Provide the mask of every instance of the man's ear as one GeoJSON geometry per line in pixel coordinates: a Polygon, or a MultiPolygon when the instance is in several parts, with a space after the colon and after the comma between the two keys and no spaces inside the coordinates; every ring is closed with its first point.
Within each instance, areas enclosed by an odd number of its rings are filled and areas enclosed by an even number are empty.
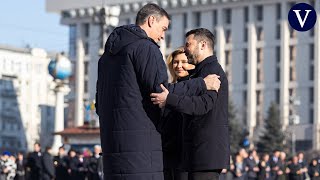
{"type": "Polygon", "coordinates": [[[149,16],[147,22],[148,20],[148,26],[151,27],[152,27],[153,24],[155,20],[155,17],[153,16],[149,16]]]}
{"type": "Polygon", "coordinates": [[[201,41],[200,44],[201,42],[201,46],[200,46],[202,50],[206,48],[207,44],[206,41],[201,41]]]}

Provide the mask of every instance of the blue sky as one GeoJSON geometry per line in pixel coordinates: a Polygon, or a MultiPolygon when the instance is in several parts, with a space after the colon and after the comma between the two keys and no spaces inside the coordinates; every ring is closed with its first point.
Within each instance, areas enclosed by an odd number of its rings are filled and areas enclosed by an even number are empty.
{"type": "Polygon", "coordinates": [[[42,48],[48,51],[54,51],[58,52],[63,51],[68,51],[68,26],[63,26],[59,23],[60,19],[59,14],[51,13],[46,12],[45,7],[45,0],[6,0],[1,2],[0,9],[0,45],[8,45],[16,47],[26,47],[28,44],[32,47],[42,48]]]}

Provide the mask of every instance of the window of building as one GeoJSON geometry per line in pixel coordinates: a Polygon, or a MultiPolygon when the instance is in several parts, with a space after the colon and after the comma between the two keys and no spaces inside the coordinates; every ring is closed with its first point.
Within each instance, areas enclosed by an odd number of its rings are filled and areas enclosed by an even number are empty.
{"type": "Polygon", "coordinates": [[[277,24],[276,29],[276,39],[280,39],[281,35],[281,25],[279,24],[277,24]]]}
{"type": "Polygon", "coordinates": [[[76,25],[70,25],[69,28],[69,55],[71,58],[75,58],[76,56],[76,35],[77,37],[76,25]]]}
{"type": "Polygon", "coordinates": [[[244,72],[244,73],[243,77],[244,75],[243,79],[243,83],[246,84],[247,84],[247,82],[248,76],[247,78],[248,74],[247,69],[246,67],[243,72],[244,72]]]}
{"type": "Polygon", "coordinates": [[[289,96],[293,96],[294,95],[294,91],[293,88],[289,88],[289,96]]]}
{"type": "Polygon", "coordinates": [[[232,10],[228,8],[229,9],[226,9],[224,10],[225,24],[231,24],[232,14],[232,10]]]}
{"type": "Polygon", "coordinates": [[[244,42],[247,42],[248,40],[248,28],[246,27],[245,27],[244,32],[243,36],[244,34],[243,38],[244,42]]]}
{"type": "Polygon", "coordinates": [[[188,24],[187,13],[184,13],[183,16],[183,26],[185,30],[188,26],[188,24]]]}
{"type": "Polygon", "coordinates": [[[247,104],[247,92],[245,89],[243,92],[243,105],[246,106],[247,104]]]}
{"type": "Polygon", "coordinates": [[[295,79],[295,74],[294,69],[291,65],[290,70],[290,81],[294,81],[295,79]]]}
{"type": "Polygon", "coordinates": [[[312,64],[310,65],[309,76],[309,80],[313,81],[314,79],[314,65],[312,64]]]}
{"type": "Polygon", "coordinates": [[[310,36],[311,37],[315,36],[314,35],[314,28],[316,27],[313,27],[313,28],[309,30],[310,36]]]}
{"type": "Polygon", "coordinates": [[[276,68],[276,82],[280,82],[280,68],[278,65],[276,68]]]}
{"type": "Polygon", "coordinates": [[[263,21],[263,7],[264,6],[260,5],[256,7],[256,11],[257,17],[256,15],[257,21],[263,21]]]}
{"type": "Polygon", "coordinates": [[[289,46],[289,47],[290,61],[294,61],[296,57],[296,50],[295,46],[289,46]]]}
{"type": "Polygon", "coordinates": [[[201,23],[201,13],[199,12],[195,12],[193,13],[194,19],[194,26],[196,27],[200,27],[201,23]]]}
{"type": "Polygon", "coordinates": [[[257,69],[257,83],[260,83],[261,81],[261,73],[260,69],[257,69]]]}
{"type": "Polygon", "coordinates": [[[314,103],[314,89],[315,88],[311,87],[309,89],[309,100],[310,104],[314,103]]]}
{"type": "Polygon", "coordinates": [[[231,31],[232,30],[228,29],[225,31],[226,43],[230,43],[232,39],[231,36],[231,31]]]}
{"type": "Polygon", "coordinates": [[[84,92],[87,93],[88,93],[88,81],[86,79],[84,82],[84,92]]]}
{"type": "Polygon", "coordinates": [[[90,27],[89,23],[85,23],[84,26],[84,35],[85,37],[89,37],[90,27]]]}
{"type": "Polygon", "coordinates": [[[279,106],[280,102],[280,89],[276,89],[275,92],[275,94],[276,98],[275,96],[276,102],[279,106]]]}
{"type": "Polygon", "coordinates": [[[276,62],[279,63],[281,62],[281,57],[280,46],[277,46],[276,49],[276,62]]]}
{"type": "Polygon", "coordinates": [[[229,65],[230,63],[230,51],[225,51],[225,61],[226,65],[229,65]]]}
{"type": "Polygon", "coordinates": [[[165,43],[166,41],[166,46],[167,48],[171,48],[172,44],[171,36],[172,35],[168,34],[166,36],[165,43]]]}
{"type": "Polygon", "coordinates": [[[256,103],[258,107],[261,103],[261,96],[260,98],[261,94],[261,92],[262,91],[258,90],[256,92],[256,103]]]}
{"type": "Polygon", "coordinates": [[[212,11],[213,23],[214,28],[216,26],[218,22],[217,21],[217,10],[214,10],[212,11]]]}
{"type": "Polygon", "coordinates": [[[314,123],[314,111],[312,107],[311,106],[309,113],[309,123],[312,124],[314,123]]]}
{"type": "Polygon", "coordinates": [[[249,21],[249,9],[250,8],[246,7],[244,9],[244,21],[245,23],[249,21]]]}
{"type": "Polygon", "coordinates": [[[264,38],[263,28],[261,27],[257,27],[257,39],[258,41],[262,41],[264,38]]]}
{"type": "Polygon", "coordinates": [[[263,56],[262,49],[261,48],[257,48],[256,52],[257,54],[257,62],[258,64],[262,62],[263,56]]]}
{"type": "Polygon", "coordinates": [[[85,55],[88,55],[89,53],[89,44],[90,43],[86,42],[85,41],[84,46],[85,55]]]}
{"type": "Polygon", "coordinates": [[[244,48],[243,53],[244,65],[247,65],[248,63],[248,51],[249,50],[245,49],[244,48]]]}
{"type": "Polygon", "coordinates": [[[277,20],[280,20],[281,18],[281,5],[282,4],[278,3],[276,5],[276,16],[277,20]]]}
{"type": "Polygon", "coordinates": [[[256,126],[260,126],[261,125],[260,116],[260,112],[258,109],[256,112],[256,126]]]}
{"type": "Polygon", "coordinates": [[[313,61],[314,59],[314,44],[313,43],[309,45],[309,52],[310,60],[313,61]]]}
{"type": "Polygon", "coordinates": [[[86,61],[84,63],[84,67],[85,75],[88,75],[89,63],[90,62],[86,61]]]}

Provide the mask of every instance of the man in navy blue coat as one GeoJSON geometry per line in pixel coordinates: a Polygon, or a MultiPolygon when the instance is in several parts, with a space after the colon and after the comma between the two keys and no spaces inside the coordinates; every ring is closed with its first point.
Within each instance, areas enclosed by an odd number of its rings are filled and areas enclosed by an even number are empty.
{"type": "Polygon", "coordinates": [[[152,93],[151,96],[154,103],[165,107],[185,114],[183,121],[183,158],[182,162],[184,170],[188,172],[188,177],[181,177],[185,180],[214,180],[218,179],[222,169],[228,168],[230,154],[229,145],[228,104],[228,81],[225,73],[218,62],[217,57],[213,54],[214,46],[214,36],[209,30],[202,28],[189,31],[186,36],[185,52],[189,62],[196,65],[195,69],[190,77],[191,79],[201,77],[205,77],[209,74],[216,74],[220,77],[221,85],[219,91],[208,91],[200,96],[177,95],[169,92],[165,88],[162,93],[152,93]]]}
{"type": "Polygon", "coordinates": [[[218,89],[220,85],[219,79],[214,75],[204,78],[198,78],[173,85],[168,85],[167,80],[168,80],[166,67],[157,42],[163,39],[169,24],[169,16],[166,11],[155,4],[150,3],[144,6],[138,13],[136,19],[136,25],[127,25],[116,28],[110,35],[105,46],[105,52],[99,60],[98,67],[98,74],[96,98],[96,107],[100,123],[100,132],[103,155],[104,180],[163,180],[163,171],[161,141],[161,137],[156,128],[159,123],[161,115],[161,110],[158,106],[153,104],[150,99],[151,92],[163,92],[159,84],[163,84],[172,92],[179,92],[178,95],[193,95],[205,93],[207,89],[218,89]]]}

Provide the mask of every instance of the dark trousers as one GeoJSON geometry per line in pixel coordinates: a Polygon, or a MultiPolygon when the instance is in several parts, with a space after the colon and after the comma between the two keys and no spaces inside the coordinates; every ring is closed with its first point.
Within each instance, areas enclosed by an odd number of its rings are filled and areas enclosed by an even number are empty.
{"type": "Polygon", "coordinates": [[[214,170],[212,171],[205,171],[189,172],[180,172],[179,175],[179,179],[177,180],[219,180],[219,176],[221,172],[221,170],[214,170]]]}
{"type": "Polygon", "coordinates": [[[176,169],[164,169],[164,180],[188,180],[188,173],[186,172],[182,172],[176,169]]]}

